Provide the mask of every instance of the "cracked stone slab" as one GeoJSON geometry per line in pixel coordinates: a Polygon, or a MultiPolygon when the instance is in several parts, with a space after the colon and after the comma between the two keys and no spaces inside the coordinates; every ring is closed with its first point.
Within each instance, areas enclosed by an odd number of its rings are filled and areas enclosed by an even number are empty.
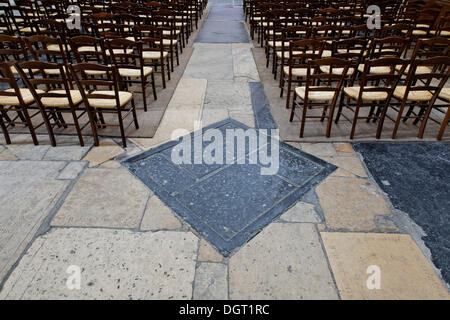
{"type": "Polygon", "coordinates": [[[294,224],[272,223],[230,258],[229,265],[229,277],[230,299],[338,299],[337,291],[334,285],[324,252],[319,241],[319,236],[313,224],[294,224]]]}
{"type": "Polygon", "coordinates": [[[315,210],[314,205],[299,201],[291,208],[286,212],[280,216],[280,219],[289,222],[317,223],[321,222],[321,219],[315,210]]]}
{"type": "Polygon", "coordinates": [[[329,143],[300,143],[301,150],[308,153],[321,158],[326,157],[332,157],[337,155],[336,149],[334,148],[333,144],[329,143]]]}
{"type": "Polygon", "coordinates": [[[190,232],[136,232],[120,230],[67,228],[69,229],[54,229],[37,239],[24,256],[5,284],[0,294],[0,299],[191,299],[195,270],[195,261],[198,243],[198,238],[190,232]],[[67,280],[71,275],[69,266],[80,267],[80,289],[69,290],[67,280]]]}
{"type": "Polygon", "coordinates": [[[251,50],[251,44],[233,44],[232,47],[233,62],[234,80],[242,82],[260,82],[260,80],[256,65],[251,50]]]}
{"type": "Polygon", "coordinates": [[[340,155],[351,155],[351,156],[355,155],[355,153],[352,147],[349,143],[334,143],[334,148],[335,146],[336,152],[340,155]]]}
{"type": "Polygon", "coordinates": [[[56,203],[60,198],[70,182],[58,180],[56,178],[60,170],[65,166],[65,162],[53,161],[0,161],[0,281],[19,257],[42,223],[45,217],[49,215],[56,203]]]}
{"type": "Polygon", "coordinates": [[[55,226],[110,227],[134,228],[138,227],[150,192],[143,184],[125,169],[87,169],[76,183],[58,212],[53,219],[51,224],[55,226]]]}
{"type": "Polygon", "coordinates": [[[217,263],[208,263],[204,262],[200,263],[196,270],[195,283],[194,281],[193,299],[198,300],[227,300],[228,298],[227,266],[225,264],[217,263]]]}
{"type": "Polygon", "coordinates": [[[196,43],[194,46],[194,51],[184,73],[183,77],[190,78],[205,79],[209,81],[229,80],[233,80],[234,77],[233,72],[233,61],[231,44],[214,44],[196,43]]]}
{"type": "Polygon", "coordinates": [[[111,139],[107,138],[108,139],[103,139],[99,142],[99,146],[93,147],[89,153],[85,156],[83,160],[89,161],[89,167],[94,167],[116,157],[117,156],[125,152],[118,144],[111,139]]]}
{"type": "Polygon", "coordinates": [[[365,179],[341,177],[329,177],[319,185],[315,190],[325,217],[326,226],[333,230],[366,231],[372,231],[377,229],[375,221],[375,217],[379,215],[389,215],[391,212],[388,204],[381,194],[377,190],[376,186],[370,184],[365,179]]]}
{"type": "Polygon", "coordinates": [[[149,230],[153,231],[158,230],[168,230],[179,229],[182,225],[179,219],[175,215],[171,209],[167,206],[155,195],[148,200],[147,205],[141,225],[140,230],[149,230]]]}
{"type": "Polygon", "coordinates": [[[253,113],[251,98],[250,87],[244,83],[226,81],[208,82],[207,88],[204,109],[225,109],[232,111],[247,113],[253,113]]]}
{"type": "Polygon", "coordinates": [[[323,232],[321,234],[341,297],[345,299],[430,299],[450,299],[448,292],[425,257],[409,235],[390,234],[340,233],[333,233],[323,232]],[[376,282],[371,281],[376,274],[372,270],[367,270],[369,266],[378,266],[380,278],[379,289],[375,286],[376,282]],[[368,289],[367,282],[374,289],[368,289]]]}
{"type": "Polygon", "coordinates": [[[84,168],[86,166],[86,162],[80,162],[76,161],[78,162],[72,162],[68,163],[66,167],[62,170],[58,176],[58,179],[67,180],[71,180],[76,178],[84,168]]]}
{"type": "Polygon", "coordinates": [[[18,158],[12,153],[9,150],[2,146],[0,146],[0,161],[17,160],[18,158]]]}
{"type": "Polygon", "coordinates": [[[321,157],[323,160],[333,164],[340,168],[344,169],[353,174],[363,178],[367,177],[367,174],[365,169],[359,158],[354,156],[338,156],[336,157],[321,157]]]}

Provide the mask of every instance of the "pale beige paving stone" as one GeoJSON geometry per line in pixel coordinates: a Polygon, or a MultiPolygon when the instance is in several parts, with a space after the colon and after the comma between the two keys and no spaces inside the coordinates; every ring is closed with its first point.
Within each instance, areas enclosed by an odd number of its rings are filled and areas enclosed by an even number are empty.
{"type": "Polygon", "coordinates": [[[197,260],[200,262],[222,262],[223,260],[223,256],[213,247],[205,240],[201,238],[198,256],[197,260]]]}
{"type": "Polygon", "coordinates": [[[290,222],[316,223],[322,222],[314,208],[314,205],[307,203],[299,201],[295,205],[280,216],[280,219],[290,222]]]}
{"type": "Polygon", "coordinates": [[[326,259],[320,243],[318,234],[313,224],[293,223],[273,223],[268,226],[231,257],[229,261],[229,281],[230,299],[334,299],[338,299],[338,297],[326,259]]]}
{"type": "Polygon", "coordinates": [[[230,118],[232,118],[246,125],[251,128],[253,128],[255,127],[254,116],[252,112],[252,114],[246,113],[241,113],[232,111],[228,114],[230,114],[230,118]]]}
{"type": "Polygon", "coordinates": [[[391,213],[388,203],[378,191],[376,186],[372,185],[365,180],[358,178],[336,177],[329,177],[316,188],[316,193],[324,215],[327,227],[333,230],[364,231],[372,231],[377,229],[375,221],[375,217],[379,215],[387,215],[391,213]]]}
{"type": "MultiPolygon", "coordinates": [[[[448,292],[425,257],[409,235],[393,234],[340,233],[321,232],[321,235],[333,272],[342,299],[450,299],[448,292]],[[380,271],[380,289],[369,289],[367,285],[368,279],[374,272],[367,273],[368,266],[378,266],[380,271]]],[[[373,288],[374,282],[369,281],[369,285],[373,288]]]]}
{"type": "Polygon", "coordinates": [[[9,150],[2,146],[0,146],[0,161],[17,160],[17,157],[9,151],[9,150]]]}
{"type": "Polygon", "coordinates": [[[69,181],[56,180],[59,173],[67,163],[60,161],[0,161],[0,281],[20,256],[27,245],[32,239],[34,235],[44,220],[50,213],[69,185],[69,181]]]}
{"type": "Polygon", "coordinates": [[[337,168],[330,176],[341,177],[356,177],[355,175],[348,171],[341,168],[337,168]]]}
{"type": "Polygon", "coordinates": [[[300,146],[301,150],[312,155],[320,158],[325,157],[331,157],[337,155],[336,151],[332,143],[300,143],[300,146]]]}
{"type": "Polygon", "coordinates": [[[123,148],[122,148],[115,142],[111,139],[107,138],[108,139],[103,139],[99,142],[99,146],[93,147],[87,155],[82,159],[89,162],[89,167],[94,167],[116,157],[117,156],[125,152],[123,148]]]}
{"type": "Polygon", "coordinates": [[[198,238],[190,232],[173,232],[169,231],[151,232],[134,232],[126,230],[93,229],[77,228],[57,228],[36,239],[9,278],[0,294],[0,299],[191,299],[194,279],[198,238]],[[70,290],[67,286],[69,266],[80,267],[80,290],[70,290]]]}
{"type": "Polygon", "coordinates": [[[106,162],[105,162],[100,165],[99,164],[99,168],[112,169],[116,169],[121,167],[121,163],[117,161],[111,160],[106,162]]]}
{"type": "Polygon", "coordinates": [[[172,210],[166,205],[154,194],[148,201],[142,222],[140,228],[142,230],[149,230],[153,231],[160,230],[170,230],[177,229],[181,228],[182,224],[174,214],[172,210]]]}
{"type": "Polygon", "coordinates": [[[353,174],[363,178],[367,177],[367,174],[363,165],[358,157],[346,156],[339,156],[335,157],[322,157],[323,160],[333,164],[338,167],[346,170],[352,173],[353,174]]]}
{"type": "Polygon", "coordinates": [[[107,227],[138,228],[150,192],[147,187],[127,170],[123,169],[86,169],[83,174],[76,183],[52,221],[53,226],[107,227]]]}
{"type": "Polygon", "coordinates": [[[193,300],[227,300],[228,296],[227,265],[219,263],[213,263],[203,262],[198,265],[196,270],[195,283],[194,281],[193,300]]]}
{"type": "Polygon", "coordinates": [[[355,153],[352,147],[349,143],[334,143],[334,148],[335,146],[336,152],[340,155],[355,155],[355,153]]]}

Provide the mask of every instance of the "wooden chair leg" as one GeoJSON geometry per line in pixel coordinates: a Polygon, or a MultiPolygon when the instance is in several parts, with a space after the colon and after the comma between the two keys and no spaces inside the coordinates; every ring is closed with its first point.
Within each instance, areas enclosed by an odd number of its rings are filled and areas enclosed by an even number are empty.
{"type": "Polygon", "coordinates": [[[11,140],[5,123],[4,122],[2,114],[0,114],[0,128],[1,126],[5,139],[7,145],[11,144],[11,140]]]}
{"type": "Polygon", "coordinates": [[[302,112],[301,125],[299,138],[303,138],[305,125],[306,120],[307,106],[307,100],[303,100],[303,107],[302,112]]]}
{"type": "Polygon", "coordinates": [[[138,119],[137,118],[136,109],[134,99],[133,97],[131,101],[132,107],[133,109],[132,110],[133,118],[136,130],[137,129],[139,129],[138,119]]]}
{"type": "Polygon", "coordinates": [[[146,92],[145,88],[146,88],[147,79],[146,77],[141,79],[141,86],[143,98],[144,110],[144,112],[147,112],[147,107],[146,92]]]}
{"type": "Polygon", "coordinates": [[[398,112],[398,115],[395,124],[394,129],[392,135],[392,139],[395,139],[400,123],[405,106],[406,102],[402,102],[402,104],[398,112]]]}
{"type": "Polygon", "coordinates": [[[350,135],[350,139],[353,139],[355,134],[356,126],[359,114],[360,107],[360,103],[358,101],[355,108],[353,123],[352,121],[352,127],[350,135]]]}
{"type": "Polygon", "coordinates": [[[123,119],[120,110],[118,112],[118,116],[119,124],[121,135],[123,148],[126,148],[127,146],[125,132],[123,123],[123,119]]]}
{"type": "Polygon", "coordinates": [[[29,129],[34,145],[39,145],[38,140],[36,135],[35,130],[32,124],[32,122],[27,109],[25,107],[23,111],[23,112],[25,119],[25,121],[29,129]]]}
{"type": "Polygon", "coordinates": [[[72,110],[71,112],[74,120],[74,124],[76,129],[80,144],[81,147],[84,147],[84,143],[82,135],[77,116],[76,111],[72,110]]]}
{"type": "Polygon", "coordinates": [[[153,92],[154,100],[157,100],[157,95],[155,86],[155,82],[154,73],[152,73],[151,76],[151,83],[153,92]]]}
{"type": "Polygon", "coordinates": [[[437,139],[438,141],[442,140],[443,135],[448,124],[450,120],[450,107],[448,107],[447,110],[446,116],[444,118],[443,122],[442,122],[440,130],[438,134],[437,139]]]}

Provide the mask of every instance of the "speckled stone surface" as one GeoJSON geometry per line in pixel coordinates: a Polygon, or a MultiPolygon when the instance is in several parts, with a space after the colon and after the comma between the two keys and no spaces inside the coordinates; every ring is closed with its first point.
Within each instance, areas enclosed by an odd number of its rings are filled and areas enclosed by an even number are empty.
{"type": "MultiPolygon", "coordinates": [[[[225,256],[229,255],[233,250],[246,242],[256,233],[291,206],[304,194],[335,170],[334,166],[288,145],[280,141],[279,168],[277,175],[261,175],[259,164],[250,164],[246,160],[244,165],[238,164],[201,164],[175,165],[171,160],[171,151],[179,142],[174,141],[145,152],[126,161],[122,164],[140,179],[164,202],[225,256]]],[[[231,119],[227,119],[205,128],[203,130],[215,128],[222,131],[233,128],[248,129],[245,125],[231,119]]],[[[247,158],[249,148],[247,144],[245,157],[247,158]]],[[[185,139],[193,139],[194,133],[185,139]]]]}
{"type": "Polygon", "coordinates": [[[251,97],[253,108],[255,120],[255,128],[273,129],[277,128],[272,116],[270,112],[270,109],[265,95],[263,85],[259,82],[250,82],[249,85],[250,85],[251,97]]]}
{"type": "Polygon", "coordinates": [[[426,245],[431,251],[433,261],[437,268],[441,269],[443,278],[450,284],[450,208],[450,143],[403,143],[399,144],[389,143],[358,143],[353,145],[354,149],[361,154],[367,167],[379,185],[388,195],[394,207],[407,213],[415,223],[419,225],[427,235],[423,239],[426,245]]]}
{"type": "Polygon", "coordinates": [[[206,43],[240,43],[249,42],[249,37],[244,25],[244,18],[242,8],[230,8],[212,7],[205,22],[196,39],[195,42],[206,43]]]}

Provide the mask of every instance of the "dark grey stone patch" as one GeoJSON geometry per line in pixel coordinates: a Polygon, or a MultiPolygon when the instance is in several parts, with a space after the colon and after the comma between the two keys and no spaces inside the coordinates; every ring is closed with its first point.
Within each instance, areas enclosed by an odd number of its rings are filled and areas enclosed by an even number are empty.
{"type": "Polygon", "coordinates": [[[242,8],[228,8],[216,7],[212,7],[209,12],[207,18],[208,21],[244,21],[245,19],[244,13],[242,8]]]}
{"type": "MultiPolygon", "coordinates": [[[[278,175],[261,175],[262,164],[249,164],[248,157],[256,150],[250,151],[248,140],[245,155],[234,155],[234,159],[246,159],[245,164],[239,164],[235,161],[231,164],[199,164],[177,165],[170,161],[172,151],[182,140],[181,138],[142,153],[123,162],[123,164],[145,184],[166,204],[225,256],[229,255],[237,248],[243,245],[264,227],[271,222],[295,203],[306,193],[328,176],[336,167],[280,141],[280,158],[278,175]]],[[[243,124],[231,119],[227,119],[202,129],[216,129],[224,133],[228,129],[249,129],[243,124]]],[[[197,131],[182,139],[194,139],[197,131]]],[[[261,145],[268,145],[270,154],[270,142],[261,145]]],[[[194,156],[191,149],[191,160],[194,156]]],[[[228,150],[223,150],[224,156],[228,150]]]]}
{"type": "Polygon", "coordinates": [[[263,85],[259,82],[251,82],[249,83],[251,94],[251,99],[253,107],[255,123],[255,127],[261,129],[277,129],[276,125],[270,112],[270,108],[265,95],[263,85]]]}
{"type": "Polygon", "coordinates": [[[361,154],[367,167],[379,185],[388,195],[394,207],[408,214],[412,220],[422,228],[427,235],[422,239],[431,252],[433,263],[442,271],[442,275],[446,282],[450,284],[450,143],[358,143],[353,145],[354,149],[361,154]]]}
{"type": "MultiPolygon", "coordinates": [[[[209,0],[209,4],[210,3],[212,8],[215,7],[230,7],[241,6],[243,5],[243,1],[241,0],[209,0]]],[[[242,8],[241,9],[242,11],[242,8]]]]}
{"type": "Polygon", "coordinates": [[[237,21],[214,21],[207,19],[204,23],[196,38],[195,42],[204,43],[249,43],[249,37],[243,22],[237,21]]]}

